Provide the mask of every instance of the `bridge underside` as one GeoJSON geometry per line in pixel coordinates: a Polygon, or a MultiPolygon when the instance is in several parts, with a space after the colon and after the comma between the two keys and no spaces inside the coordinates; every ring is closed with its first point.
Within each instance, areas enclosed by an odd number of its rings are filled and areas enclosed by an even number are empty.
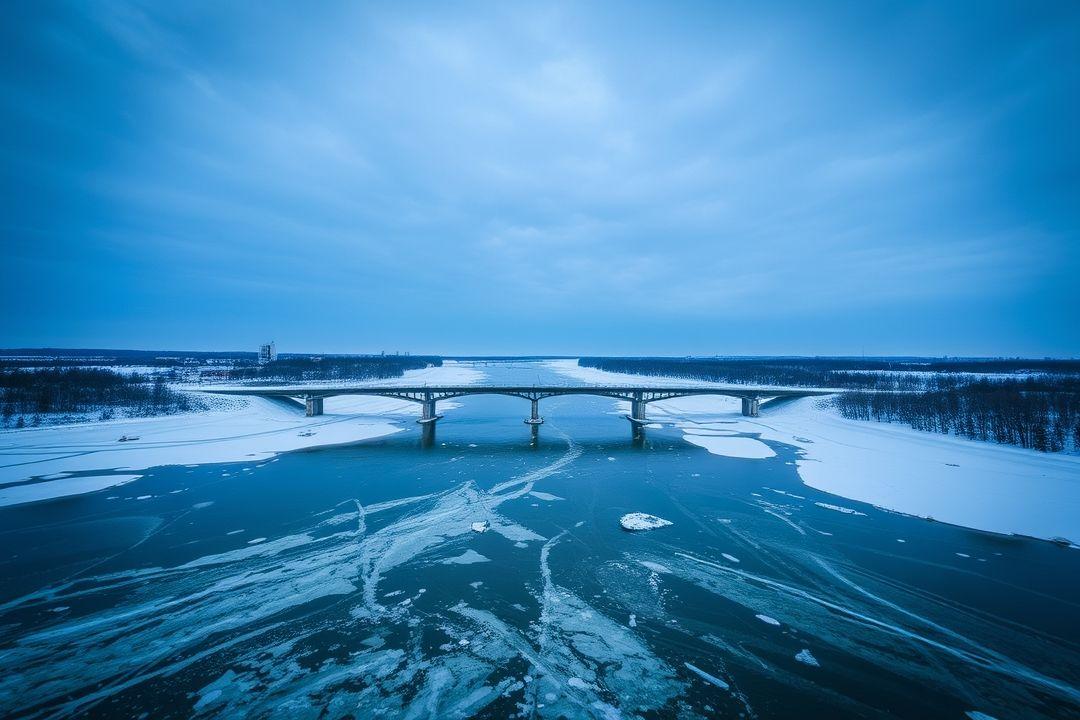
{"type": "Polygon", "coordinates": [[[592,395],[620,400],[630,403],[630,414],[626,416],[631,423],[635,438],[642,438],[646,422],[646,406],[652,402],[690,396],[713,395],[740,398],[742,416],[758,417],[763,398],[796,397],[831,394],[829,390],[812,390],[757,388],[739,386],[719,388],[685,387],[608,387],[596,386],[568,387],[560,386],[538,387],[449,386],[434,387],[293,387],[220,389],[211,391],[224,394],[284,397],[303,399],[307,416],[323,415],[325,398],[346,395],[361,395],[391,398],[420,404],[424,443],[433,442],[436,422],[442,417],[436,411],[438,401],[473,395],[498,395],[515,397],[530,401],[531,413],[525,422],[530,425],[534,439],[543,420],[539,413],[539,402],[547,398],[570,395],[592,395]]]}
{"type": "MultiPolygon", "coordinates": [[[[532,411],[530,421],[542,421],[538,414],[539,401],[548,398],[569,395],[592,395],[625,401],[631,403],[631,418],[645,419],[645,408],[648,403],[690,396],[713,395],[740,398],[743,416],[755,417],[759,415],[762,396],[733,395],[727,392],[694,391],[688,392],[666,391],[606,392],[570,392],[550,391],[516,392],[479,389],[471,392],[453,391],[404,392],[372,389],[368,391],[353,391],[315,395],[309,394],[287,395],[304,400],[308,417],[322,415],[324,411],[324,398],[342,395],[363,395],[389,398],[418,403],[423,407],[423,418],[435,417],[435,402],[473,395],[499,395],[530,400],[532,411]]],[[[243,393],[265,396],[283,396],[278,393],[243,393]]]]}

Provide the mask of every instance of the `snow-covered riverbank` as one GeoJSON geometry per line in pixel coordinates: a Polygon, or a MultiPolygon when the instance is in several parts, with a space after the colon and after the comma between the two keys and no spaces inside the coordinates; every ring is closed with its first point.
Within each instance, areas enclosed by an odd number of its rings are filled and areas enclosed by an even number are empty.
{"type": "MultiPolygon", "coordinates": [[[[380,397],[344,396],[325,400],[325,415],[307,418],[301,405],[255,397],[233,397],[211,412],[0,432],[0,506],[77,494],[128,482],[139,476],[128,473],[160,465],[229,462],[267,458],[282,452],[321,446],[350,443],[398,432],[420,412],[418,404],[380,397]],[[126,474],[65,477],[69,474],[94,471],[122,471],[126,474]],[[139,439],[119,443],[123,436],[139,439]]],[[[443,366],[405,372],[404,377],[374,384],[422,383],[473,384],[482,380],[485,374],[472,366],[448,361],[443,366]]],[[[453,403],[442,403],[439,410],[452,409],[453,403]]]]}
{"type": "MultiPolygon", "coordinates": [[[[772,406],[766,403],[759,418],[742,418],[737,399],[705,396],[650,403],[649,418],[679,426],[687,440],[716,454],[748,458],[770,458],[774,454],[763,441],[778,441],[804,449],[797,468],[804,483],[820,490],[892,510],[982,530],[1048,539],[1059,537],[1080,543],[1080,457],[1050,454],[917,431],[900,425],[847,420],[824,408],[820,399],[807,398],[772,406]]],[[[549,361],[547,367],[579,382],[617,384],[664,382],[663,378],[615,373],[580,367],[573,361],[549,361]]],[[[686,380],[670,379],[685,386],[686,380]]]]}

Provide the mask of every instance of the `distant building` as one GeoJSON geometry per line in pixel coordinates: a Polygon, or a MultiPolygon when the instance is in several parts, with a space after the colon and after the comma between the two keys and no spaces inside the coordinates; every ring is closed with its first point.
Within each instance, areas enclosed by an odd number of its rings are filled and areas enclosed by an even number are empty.
{"type": "Polygon", "coordinates": [[[277,353],[275,344],[272,340],[270,343],[261,345],[259,351],[258,360],[259,364],[266,364],[277,360],[277,353]]]}

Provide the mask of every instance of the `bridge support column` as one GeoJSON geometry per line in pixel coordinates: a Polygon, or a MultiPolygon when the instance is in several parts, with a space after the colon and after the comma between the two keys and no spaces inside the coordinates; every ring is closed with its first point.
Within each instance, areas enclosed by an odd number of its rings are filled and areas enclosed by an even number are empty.
{"type": "Polygon", "coordinates": [[[742,415],[748,417],[758,417],[760,410],[760,398],[756,397],[741,397],[742,405],[742,415]]]}
{"type": "Polygon", "coordinates": [[[644,427],[646,423],[646,415],[645,413],[646,403],[643,398],[643,393],[639,391],[633,393],[631,403],[631,413],[627,417],[631,424],[632,434],[632,438],[636,441],[640,441],[644,439],[644,427]]]}
{"type": "Polygon", "coordinates": [[[318,397],[306,397],[305,402],[306,416],[310,417],[324,415],[324,398],[318,397]]]}
{"type": "Polygon", "coordinates": [[[530,443],[534,446],[538,445],[539,439],[539,426],[544,423],[544,419],[539,414],[538,403],[539,399],[531,399],[531,413],[529,418],[524,421],[530,428],[530,443]]]}
{"type": "Polygon", "coordinates": [[[436,413],[436,400],[432,398],[430,393],[425,393],[425,397],[422,401],[422,411],[421,418],[417,421],[421,426],[421,447],[429,447],[433,445],[435,440],[435,429],[437,420],[442,417],[436,413]]]}
{"type": "Polygon", "coordinates": [[[539,414],[538,407],[538,399],[531,399],[531,413],[530,418],[525,420],[525,423],[535,426],[543,424],[544,420],[539,414]]]}

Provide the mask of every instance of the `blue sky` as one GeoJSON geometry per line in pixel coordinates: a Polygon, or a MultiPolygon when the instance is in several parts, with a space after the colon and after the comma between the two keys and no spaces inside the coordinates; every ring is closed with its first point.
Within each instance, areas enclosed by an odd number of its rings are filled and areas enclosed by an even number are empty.
{"type": "Polygon", "coordinates": [[[283,351],[358,352],[396,349],[435,353],[1080,355],[1080,4],[1072,2],[366,4],[242,2],[12,2],[0,9],[2,240],[0,346],[71,346],[245,350],[273,337],[283,351]]]}

